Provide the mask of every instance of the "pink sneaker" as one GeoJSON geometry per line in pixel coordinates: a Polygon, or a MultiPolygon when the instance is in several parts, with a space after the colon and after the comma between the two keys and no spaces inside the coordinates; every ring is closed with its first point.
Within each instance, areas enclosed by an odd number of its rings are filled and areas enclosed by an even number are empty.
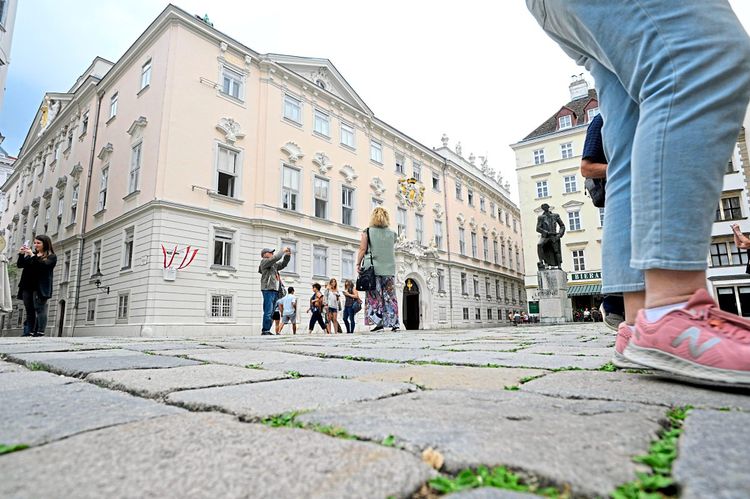
{"type": "Polygon", "coordinates": [[[621,369],[643,369],[645,366],[632,362],[626,359],[623,354],[625,349],[630,341],[632,333],[631,329],[625,322],[621,322],[618,327],[615,346],[615,351],[611,361],[614,366],[621,369]]]}
{"type": "Polygon", "coordinates": [[[721,310],[705,289],[698,289],[693,295],[684,309],[673,310],[654,323],[647,323],[642,309],[637,315],[635,331],[623,355],[629,360],[637,363],[698,381],[750,386],[750,321],[721,310]]]}

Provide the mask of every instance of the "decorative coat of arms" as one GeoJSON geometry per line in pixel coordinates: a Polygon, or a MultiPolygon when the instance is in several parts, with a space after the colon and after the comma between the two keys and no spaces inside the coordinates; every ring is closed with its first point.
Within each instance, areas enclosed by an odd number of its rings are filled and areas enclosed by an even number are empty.
{"type": "Polygon", "coordinates": [[[425,187],[419,183],[415,178],[409,178],[407,179],[400,179],[398,182],[398,190],[397,195],[400,204],[413,207],[419,210],[423,209],[425,205],[424,200],[424,195],[425,187]]]}

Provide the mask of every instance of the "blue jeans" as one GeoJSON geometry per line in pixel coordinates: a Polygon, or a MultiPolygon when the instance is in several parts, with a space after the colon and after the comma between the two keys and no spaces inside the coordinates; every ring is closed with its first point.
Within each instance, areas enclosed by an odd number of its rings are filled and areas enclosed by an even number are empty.
{"type": "Polygon", "coordinates": [[[344,306],[343,317],[347,333],[353,333],[355,329],[355,314],[352,306],[344,306]]]}
{"type": "Polygon", "coordinates": [[[606,203],[602,243],[603,293],[643,291],[644,287],[643,269],[705,270],[714,215],[720,197],[725,167],[733,151],[750,96],[750,40],[726,0],[684,0],[678,3],[655,0],[601,2],[594,0],[526,0],[527,6],[548,35],[556,41],[566,53],[591,72],[599,89],[599,104],[604,120],[603,136],[606,155],[609,159],[606,203]]]}
{"type": "Polygon", "coordinates": [[[278,291],[272,290],[262,290],[263,300],[263,311],[262,330],[263,332],[270,331],[272,323],[272,318],[274,307],[278,297],[278,291]]]}

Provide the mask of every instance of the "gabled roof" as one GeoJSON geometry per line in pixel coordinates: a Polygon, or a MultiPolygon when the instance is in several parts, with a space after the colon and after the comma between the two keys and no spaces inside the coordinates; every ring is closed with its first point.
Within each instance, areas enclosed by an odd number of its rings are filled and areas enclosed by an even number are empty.
{"type": "Polygon", "coordinates": [[[372,112],[332,63],[329,59],[304,57],[279,54],[266,54],[269,59],[307,80],[312,84],[338,97],[367,115],[372,116],[372,112]]]}
{"type": "Polygon", "coordinates": [[[47,92],[39,105],[39,106],[19,153],[19,157],[22,157],[28,147],[35,143],[35,140],[43,134],[63,112],[73,98],[75,94],[47,92]],[[45,122],[44,126],[42,123],[43,119],[45,122]],[[46,117],[44,116],[46,111],[46,117]]]}
{"type": "Polygon", "coordinates": [[[557,132],[557,116],[563,108],[568,108],[576,118],[575,122],[579,125],[587,124],[585,117],[585,109],[592,100],[599,100],[595,89],[590,89],[587,96],[576,99],[569,102],[560,108],[556,113],[551,116],[538,127],[524,138],[522,141],[528,140],[552,133],[557,132]]]}

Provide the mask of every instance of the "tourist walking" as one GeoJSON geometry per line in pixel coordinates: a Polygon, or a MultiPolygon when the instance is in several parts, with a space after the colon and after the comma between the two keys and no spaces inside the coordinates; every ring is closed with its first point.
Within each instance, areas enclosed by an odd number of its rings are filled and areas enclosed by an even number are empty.
{"type": "Polygon", "coordinates": [[[324,301],[324,297],[321,291],[321,287],[319,283],[312,283],[312,289],[313,293],[309,301],[310,305],[308,310],[311,314],[308,331],[309,335],[313,332],[315,324],[319,324],[321,328],[324,332],[327,332],[326,324],[323,319],[324,301]]]}
{"type": "Polygon", "coordinates": [[[399,322],[398,305],[395,286],[395,247],[396,234],[389,229],[390,219],[388,212],[383,207],[376,207],[371,214],[369,227],[362,232],[357,259],[357,271],[373,266],[375,274],[375,289],[366,292],[366,303],[365,324],[376,326],[370,331],[377,331],[387,327],[394,331],[399,330],[399,322]]]}
{"type": "Polygon", "coordinates": [[[344,289],[343,293],[345,297],[344,312],[344,323],[348,334],[354,333],[356,322],[355,318],[357,313],[361,308],[362,301],[354,285],[353,281],[347,279],[344,284],[344,289]]]}
{"type": "Polygon", "coordinates": [[[265,248],[261,250],[261,260],[258,271],[261,275],[261,287],[263,299],[263,311],[262,330],[261,335],[272,335],[271,329],[272,325],[272,318],[277,299],[279,298],[281,283],[279,271],[287,266],[291,257],[291,249],[287,246],[280,254],[274,255],[275,250],[270,248],[265,248]]]}
{"type": "Polygon", "coordinates": [[[53,273],[57,260],[50,238],[45,235],[37,235],[33,241],[33,250],[25,243],[18,251],[17,267],[23,269],[19,283],[17,298],[22,300],[24,304],[30,335],[36,337],[44,336],[47,322],[48,301],[52,293],[52,287],[53,273]]]}
{"type": "Polygon", "coordinates": [[[290,286],[287,290],[287,295],[277,301],[281,318],[281,325],[276,334],[281,334],[285,325],[291,322],[292,331],[296,336],[297,322],[297,299],[294,288],[290,286]]]}
{"type": "Polygon", "coordinates": [[[340,308],[340,293],[336,279],[332,278],[327,284],[325,294],[324,292],[326,307],[327,333],[342,333],[338,319],[338,312],[340,308]]]}
{"type": "Polygon", "coordinates": [[[526,4],[544,30],[571,57],[591,72],[598,88],[599,105],[604,119],[603,140],[608,159],[606,205],[602,242],[603,293],[624,293],[625,321],[619,329],[615,348],[628,360],[698,381],[750,386],[750,321],[721,310],[706,290],[706,268],[715,209],[719,202],[726,166],[733,151],[750,99],[750,39],[726,0],[671,2],[656,0],[604,3],[593,0],[527,0],[526,4]],[[675,238],[675,224],[680,225],[679,236],[675,238]]]}

